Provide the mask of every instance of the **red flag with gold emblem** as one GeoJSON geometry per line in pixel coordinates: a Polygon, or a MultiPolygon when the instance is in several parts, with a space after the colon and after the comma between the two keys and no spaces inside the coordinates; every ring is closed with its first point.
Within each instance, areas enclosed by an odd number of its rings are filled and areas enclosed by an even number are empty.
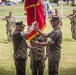
{"type": "MultiPolygon", "coordinates": [[[[37,21],[38,24],[39,22],[38,26],[40,30],[42,30],[46,27],[46,23],[44,14],[43,7],[40,1],[41,0],[26,0],[24,7],[27,12],[27,22],[28,28],[31,26],[34,21],[37,21]]],[[[28,37],[28,41],[29,41],[37,35],[38,33],[33,30],[32,32],[28,37]]]]}

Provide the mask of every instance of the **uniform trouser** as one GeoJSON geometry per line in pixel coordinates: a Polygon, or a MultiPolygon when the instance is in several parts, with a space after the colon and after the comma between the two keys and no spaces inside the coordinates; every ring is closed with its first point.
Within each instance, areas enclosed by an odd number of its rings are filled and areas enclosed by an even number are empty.
{"type": "Polygon", "coordinates": [[[15,60],[16,71],[16,75],[26,75],[26,60],[20,59],[19,60],[15,60]]]}
{"type": "Polygon", "coordinates": [[[52,60],[48,59],[48,75],[58,75],[58,71],[59,63],[60,62],[52,60]]]}
{"type": "Polygon", "coordinates": [[[72,23],[71,26],[72,37],[74,40],[74,25],[72,23]]]}
{"type": "Polygon", "coordinates": [[[7,30],[7,38],[10,40],[12,40],[12,30],[7,30]]]}
{"type": "Polygon", "coordinates": [[[32,71],[32,75],[44,75],[45,64],[45,60],[31,60],[30,66],[32,71]]]}
{"type": "Polygon", "coordinates": [[[8,40],[12,40],[12,35],[14,31],[14,28],[10,29],[9,30],[7,26],[6,25],[6,30],[7,38],[8,40]]]}
{"type": "Polygon", "coordinates": [[[75,24],[71,24],[73,25],[71,29],[72,31],[72,38],[76,40],[76,25],[75,24]]]}

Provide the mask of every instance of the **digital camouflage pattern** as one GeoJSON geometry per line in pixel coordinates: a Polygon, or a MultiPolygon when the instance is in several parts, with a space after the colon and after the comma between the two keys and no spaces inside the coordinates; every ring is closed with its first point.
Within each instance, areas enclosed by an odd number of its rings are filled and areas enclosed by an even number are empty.
{"type": "Polygon", "coordinates": [[[15,31],[13,34],[13,40],[14,52],[14,59],[26,59],[27,57],[27,46],[25,37],[21,35],[20,31],[15,31]],[[21,54],[21,58],[20,56],[21,54]]]}
{"type": "Polygon", "coordinates": [[[44,75],[45,63],[45,56],[44,47],[39,45],[34,44],[35,39],[36,40],[40,42],[42,42],[46,41],[46,38],[41,35],[38,35],[38,36],[32,39],[30,43],[34,48],[36,46],[38,49],[38,51],[34,50],[30,50],[30,51],[29,55],[31,59],[30,62],[30,66],[32,71],[32,75],[44,75]]]}
{"type": "Polygon", "coordinates": [[[30,65],[32,71],[32,75],[44,75],[45,64],[45,60],[32,60],[31,58],[30,65]]]}
{"type": "Polygon", "coordinates": [[[75,15],[72,19],[71,28],[72,34],[72,38],[76,40],[76,17],[75,15]]]}
{"type": "Polygon", "coordinates": [[[19,60],[15,60],[16,73],[16,75],[26,75],[26,58],[25,60],[23,59],[17,59],[19,60]]]}
{"type": "Polygon", "coordinates": [[[43,60],[45,57],[44,47],[39,45],[34,44],[34,41],[38,40],[36,41],[41,42],[47,41],[46,40],[46,38],[41,35],[38,35],[38,36],[32,39],[30,43],[32,45],[30,46],[37,47],[39,50],[38,51],[34,50],[30,50],[30,54],[29,54],[31,59],[36,60],[43,60]]]}
{"type": "Polygon", "coordinates": [[[54,30],[50,33],[49,32],[50,37],[48,41],[49,42],[52,44],[49,46],[48,55],[48,68],[49,72],[48,70],[48,75],[58,75],[58,67],[61,55],[61,50],[62,36],[62,32],[59,26],[58,28],[54,30]]]}
{"type": "Polygon", "coordinates": [[[17,75],[26,75],[26,65],[27,53],[27,49],[26,38],[25,40],[24,36],[22,36],[20,31],[15,31],[13,34],[13,42],[14,52],[14,56],[13,54],[15,63],[17,75]]]}

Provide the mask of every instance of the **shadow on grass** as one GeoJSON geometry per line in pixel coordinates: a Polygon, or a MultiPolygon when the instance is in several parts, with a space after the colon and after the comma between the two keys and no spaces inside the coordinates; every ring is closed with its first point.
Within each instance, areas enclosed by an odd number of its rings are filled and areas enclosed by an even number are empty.
{"type": "Polygon", "coordinates": [[[69,38],[63,38],[63,41],[74,42],[74,40],[69,38]]]}
{"type": "Polygon", "coordinates": [[[0,68],[0,75],[15,75],[15,72],[11,70],[5,70],[4,68],[0,68]]]}
{"type": "MultiPolygon", "coordinates": [[[[76,75],[76,67],[72,68],[64,69],[66,68],[60,68],[59,73],[59,75],[76,75]]],[[[0,75],[15,75],[15,71],[13,70],[5,70],[4,68],[0,68],[0,75]]],[[[29,71],[27,69],[27,75],[30,75],[31,75],[31,73],[29,74],[29,71]]],[[[47,73],[48,75],[47,70],[44,75],[47,75],[47,73]]]]}
{"type": "Polygon", "coordinates": [[[76,75],[76,67],[72,68],[68,68],[68,69],[61,68],[60,71],[59,75],[76,75]]]}

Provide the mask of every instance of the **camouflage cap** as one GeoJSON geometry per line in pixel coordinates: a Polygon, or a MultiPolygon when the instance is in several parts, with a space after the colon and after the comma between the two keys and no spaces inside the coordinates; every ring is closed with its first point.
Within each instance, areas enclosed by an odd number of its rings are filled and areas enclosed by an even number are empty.
{"type": "Polygon", "coordinates": [[[52,17],[52,19],[48,22],[60,21],[60,18],[56,16],[52,17]]]}
{"type": "Polygon", "coordinates": [[[8,12],[11,13],[13,12],[8,12]]]}
{"type": "Polygon", "coordinates": [[[24,26],[27,26],[23,24],[23,21],[18,22],[14,23],[18,26],[26,27],[24,26]]]}
{"type": "Polygon", "coordinates": [[[76,11],[74,8],[73,11],[76,11]]]}

